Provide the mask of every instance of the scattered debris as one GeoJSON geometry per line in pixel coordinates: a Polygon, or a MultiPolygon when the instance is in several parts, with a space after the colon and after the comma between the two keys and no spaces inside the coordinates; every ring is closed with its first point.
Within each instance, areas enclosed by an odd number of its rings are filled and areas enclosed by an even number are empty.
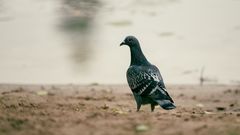
{"type": "Polygon", "coordinates": [[[25,90],[21,87],[18,87],[20,88],[10,91],[13,92],[17,92],[15,93],[22,92],[25,90]]]}
{"type": "Polygon", "coordinates": [[[98,99],[100,100],[104,100],[111,101],[115,100],[115,97],[113,95],[112,97],[108,96],[104,96],[98,99]]]}
{"type": "Polygon", "coordinates": [[[122,110],[118,110],[117,108],[113,108],[112,111],[114,114],[127,114],[127,112],[123,112],[122,110]]]}
{"type": "Polygon", "coordinates": [[[240,112],[240,108],[237,108],[232,111],[236,112],[240,112]]]}
{"type": "Polygon", "coordinates": [[[216,78],[211,78],[207,77],[204,75],[205,67],[204,66],[201,68],[199,80],[200,84],[200,86],[203,86],[205,82],[214,83],[216,84],[218,81],[219,80],[215,77],[216,78]]]}
{"type": "Polygon", "coordinates": [[[1,94],[3,95],[11,93],[19,93],[24,91],[25,90],[21,87],[18,88],[10,91],[3,91],[1,94]]]}
{"type": "Polygon", "coordinates": [[[224,94],[229,93],[233,92],[232,91],[231,89],[228,89],[223,92],[224,94]]]}

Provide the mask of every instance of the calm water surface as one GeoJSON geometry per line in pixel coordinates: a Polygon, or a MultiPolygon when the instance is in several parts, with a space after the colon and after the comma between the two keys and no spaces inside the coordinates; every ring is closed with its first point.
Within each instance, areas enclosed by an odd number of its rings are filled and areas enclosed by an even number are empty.
{"type": "Polygon", "coordinates": [[[229,84],[240,83],[240,1],[238,0],[187,0],[131,0],[118,2],[118,0],[0,0],[0,83],[7,83],[103,83],[109,84],[116,83],[126,83],[125,73],[129,65],[130,61],[129,48],[125,47],[119,47],[120,42],[128,35],[134,35],[139,38],[146,56],[150,61],[159,67],[161,71],[166,83],[189,84],[198,83],[202,68],[204,69],[203,76],[211,81],[211,83],[224,83],[229,84]]]}

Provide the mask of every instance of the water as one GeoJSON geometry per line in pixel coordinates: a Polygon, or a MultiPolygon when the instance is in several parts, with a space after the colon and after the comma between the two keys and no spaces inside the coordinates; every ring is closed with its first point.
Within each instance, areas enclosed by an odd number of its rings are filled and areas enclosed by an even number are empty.
{"type": "Polygon", "coordinates": [[[166,83],[189,84],[194,84],[199,82],[200,72],[204,66],[204,71],[203,76],[207,78],[214,83],[220,83],[231,84],[240,82],[240,65],[239,61],[240,51],[240,0],[194,0],[132,0],[119,2],[118,0],[40,0],[0,0],[0,83],[80,83],[84,84],[95,83],[104,83],[108,84],[119,83],[126,83],[125,73],[129,65],[130,61],[129,49],[126,47],[119,47],[120,42],[128,35],[134,35],[139,38],[144,52],[147,58],[153,63],[159,67],[166,83]]]}

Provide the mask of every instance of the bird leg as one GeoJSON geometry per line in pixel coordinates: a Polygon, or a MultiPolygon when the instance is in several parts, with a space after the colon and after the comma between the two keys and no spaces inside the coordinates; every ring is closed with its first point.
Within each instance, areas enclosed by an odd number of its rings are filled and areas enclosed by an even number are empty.
{"type": "Polygon", "coordinates": [[[134,96],[136,101],[137,107],[137,112],[140,110],[142,102],[142,98],[138,95],[139,94],[133,93],[134,96]]]}
{"type": "Polygon", "coordinates": [[[155,108],[155,105],[153,104],[151,104],[151,111],[153,112],[155,108]]]}
{"type": "Polygon", "coordinates": [[[138,113],[141,107],[141,103],[137,103],[137,111],[138,113]]]}

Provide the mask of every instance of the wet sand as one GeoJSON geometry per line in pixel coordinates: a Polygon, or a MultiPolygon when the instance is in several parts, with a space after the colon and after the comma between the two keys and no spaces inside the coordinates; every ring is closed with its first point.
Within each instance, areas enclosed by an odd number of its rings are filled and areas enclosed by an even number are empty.
{"type": "Polygon", "coordinates": [[[154,112],[150,112],[150,105],[142,106],[141,111],[137,113],[135,102],[127,85],[99,85],[97,84],[87,85],[20,85],[0,84],[0,135],[113,135],[133,135],[138,134],[147,135],[152,134],[157,135],[191,135],[195,134],[200,135],[240,135],[240,86],[210,85],[201,87],[196,85],[167,85],[168,91],[173,98],[177,106],[176,110],[166,111],[157,106],[154,112]]]}

